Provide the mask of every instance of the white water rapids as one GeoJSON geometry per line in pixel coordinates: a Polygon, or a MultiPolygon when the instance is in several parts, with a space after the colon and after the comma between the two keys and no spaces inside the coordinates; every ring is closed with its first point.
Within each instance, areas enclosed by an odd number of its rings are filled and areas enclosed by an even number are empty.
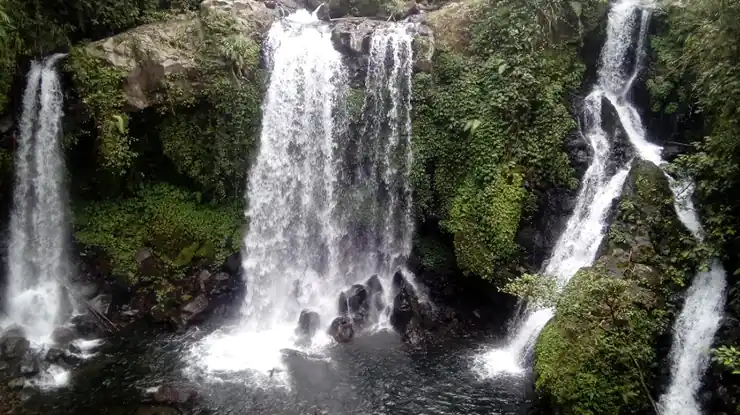
{"type": "MultiPolygon", "coordinates": [[[[600,118],[602,99],[606,99],[613,106],[633,148],[639,157],[660,166],[666,164],[661,156],[662,148],[649,142],[637,109],[629,102],[628,95],[644,64],[645,46],[652,3],[636,0],[621,0],[611,4],[605,45],[602,50],[598,84],[586,99],[584,106],[584,135],[593,149],[594,155],[591,164],[585,174],[576,207],[545,268],[544,274],[556,278],[561,289],[579,268],[591,265],[606,228],[603,217],[612,199],[619,196],[626,171],[624,167],[608,180],[604,177],[606,161],[609,156],[609,144],[604,136],[600,118]],[[629,56],[636,28],[637,37],[634,55],[629,56]]],[[[708,366],[710,346],[722,315],[725,286],[725,272],[719,260],[714,260],[707,271],[698,272],[686,294],[684,306],[675,323],[673,345],[671,352],[671,381],[667,391],[660,400],[661,413],[668,415],[692,415],[702,413],[695,396],[708,366]]],[[[477,363],[484,376],[519,373],[525,371],[527,360],[542,329],[553,316],[553,309],[527,309],[505,348],[492,350],[479,358],[477,363]]],[[[681,183],[667,175],[675,200],[675,209],[680,220],[697,239],[703,238],[700,221],[691,200],[693,185],[688,182],[681,183]]]]}
{"type": "MultiPolygon", "coordinates": [[[[265,43],[270,79],[264,103],[259,153],[250,171],[247,191],[249,228],[245,235],[242,266],[246,281],[247,293],[238,325],[211,334],[192,348],[193,370],[213,375],[222,372],[248,372],[255,383],[285,381],[281,349],[291,348],[319,354],[330,341],[325,329],[338,314],[338,297],[342,291],[377,274],[385,290],[387,303],[391,278],[394,272],[403,266],[410,251],[412,225],[410,213],[411,193],[408,187],[408,173],[411,160],[410,135],[411,38],[404,24],[391,25],[373,34],[366,83],[363,126],[360,137],[348,137],[348,114],[344,107],[348,98],[348,72],[332,43],[330,27],[305,10],[300,10],[271,26],[265,43]],[[310,345],[298,345],[295,331],[301,310],[315,311],[320,316],[320,327],[310,345]]],[[[387,326],[387,309],[379,326],[387,326]]]]}

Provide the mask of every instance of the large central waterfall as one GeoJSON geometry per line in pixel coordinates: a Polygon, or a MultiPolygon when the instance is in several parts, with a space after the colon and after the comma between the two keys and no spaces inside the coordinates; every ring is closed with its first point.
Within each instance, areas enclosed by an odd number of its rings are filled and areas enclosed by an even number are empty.
{"type": "Polygon", "coordinates": [[[388,289],[393,272],[403,267],[411,247],[410,191],[407,180],[410,163],[410,124],[411,38],[403,25],[387,25],[386,30],[378,30],[372,38],[362,119],[356,132],[352,130],[346,105],[349,95],[347,72],[340,54],[332,45],[330,27],[305,11],[301,10],[272,25],[265,43],[270,80],[264,102],[259,154],[250,171],[247,193],[249,228],[245,235],[242,266],[246,280],[247,293],[238,327],[209,336],[194,348],[197,359],[207,371],[251,371],[272,374],[281,364],[280,349],[298,347],[295,331],[297,323],[304,310],[316,313],[320,327],[310,346],[316,351],[329,342],[325,329],[338,314],[338,299],[341,292],[373,275],[388,289]]]}
{"type": "Polygon", "coordinates": [[[54,66],[63,55],[55,55],[40,63],[34,61],[27,78],[27,85],[23,98],[23,107],[15,161],[16,178],[14,192],[14,203],[10,221],[7,300],[3,307],[12,323],[21,325],[29,339],[36,343],[47,343],[55,327],[62,322],[64,307],[62,288],[70,271],[67,251],[69,243],[66,216],[66,204],[63,184],[64,168],[60,140],[62,109],[62,94],[58,75],[54,66]]]}

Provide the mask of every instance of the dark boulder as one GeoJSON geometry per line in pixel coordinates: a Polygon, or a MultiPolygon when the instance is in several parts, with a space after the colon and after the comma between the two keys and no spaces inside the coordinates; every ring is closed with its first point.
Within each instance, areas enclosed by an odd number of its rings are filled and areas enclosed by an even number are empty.
{"type": "Polygon", "coordinates": [[[402,338],[405,342],[415,344],[421,341],[424,336],[425,332],[434,328],[436,319],[430,304],[420,301],[418,296],[415,290],[401,274],[397,273],[394,277],[394,287],[399,287],[394,298],[390,319],[391,324],[397,332],[401,334],[402,338]]]}
{"type": "Polygon", "coordinates": [[[336,341],[340,343],[346,343],[352,340],[354,336],[354,328],[352,322],[352,320],[347,317],[336,317],[332,322],[329,328],[328,332],[331,337],[336,341]]]}
{"type": "Polygon", "coordinates": [[[23,376],[28,377],[34,376],[40,372],[42,368],[41,362],[36,355],[32,353],[28,353],[21,362],[19,367],[19,371],[23,376]]]}
{"type": "Polygon", "coordinates": [[[30,346],[30,342],[25,338],[23,330],[18,326],[10,326],[0,337],[0,357],[8,359],[18,359],[25,356],[30,346]]]}
{"type": "Polygon", "coordinates": [[[187,384],[174,383],[163,385],[157,389],[153,396],[153,400],[157,403],[162,404],[176,405],[181,405],[192,402],[198,398],[198,392],[194,387],[187,384]]]}
{"type": "Polygon", "coordinates": [[[61,346],[66,346],[71,342],[78,337],[78,333],[71,327],[65,326],[61,326],[54,329],[51,336],[52,340],[56,345],[61,346]]]}
{"type": "Polygon", "coordinates": [[[374,315],[378,314],[385,308],[384,291],[383,287],[378,275],[374,275],[369,278],[365,284],[367,288],[371,298],[370,303],[373,308],[373,313],[374,315]]]}
{"type": "Polygon", "coordinates": [[[347,296],[349,311],[354,314],[361,313],[369,309],[369,305],[368,298],[369,297],[367,289],[363,285],[359,284],[354,284],[347,292],[347,296]]]}
{"type": "Polygon", "coordinates": [[[370,276],[370,278],[366,281],[365,285],[367,288],[368,292],[372,295],[379,293],[383,293],[383,287],[381,282],[377,274],[370,276]]]}
{"type": "Polygon", "coordinates": [[[227,257],[227,258],[224,264],[224,267],[227,272],[232,275],[239,275],[241,268],[241,252],[237,252],[227,257]]]}
{"type": "Polygon", "coordinates": [[[314,336],[320,325],[320,318],[319,314],[313,311],[303,310],[299,316],[298,327],[298,331],[299,335],[304,336],[311,338],[314,336]]]}
{"type": "Polygon", "coordinates": [[[180,315],[181,323],[185,326],[192,324],[196,321],[201,318],[202,314],[208,309],[209,303],[208,299],[205,294],[201,294],[182,307],[180,315]]]}
{"type": "Polygon", "coordinates": [[[349,307],[347,298],[346,294],[343,292],[339,294],[337,312],[341,315],[345,315],[348,313],[349,307]]]}

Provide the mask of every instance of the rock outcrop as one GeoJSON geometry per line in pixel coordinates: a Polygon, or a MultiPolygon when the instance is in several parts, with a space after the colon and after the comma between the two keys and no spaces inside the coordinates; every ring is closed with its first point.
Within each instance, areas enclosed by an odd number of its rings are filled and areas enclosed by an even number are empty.
{"type": "MultiPolygon", "coordinates": [[[[252,0],[205,0],[201,4],[199,13],[185,14],[166,21],[147,24],[117,35],[89,44],[86,48],[87,52],[102,59],[123,75],[123,91],[127,104],[125,110],[136,111],[165,102],[171,102],[173,97],[168,97],[162,91],[163,81],[171,81],[186,93],[196,93],[204,80],[199,78],[202,63],[201,54],[205,39],[208,35],[207,18],[215,14],[229,18],[235,35],[251,41],[260,42],[273,22],[301,7],[314,8],[319,5],[310,0],[301,3],[289,0],[270,1],[252,0]]],[[[373,32],[396,23],[388,20],[388,14],[378,12],[378,2],[342,0],[329,2],[332,16],[367,16],[335,19],[323,24],[328,26],[337,49],[347,57],[346,61],[354,86],[361,86],[365,76],[371,36],[373,32]]],[[[418,14],[409,19],[408,29],[414,36],[414,61],[416,70],[429,70],[434,49],[434,37],[424,14],[418,14]]],[[[408,14],[403,3],[392,1],[402,11],[397,15],[408,14]]],[[[227,71],[227,63],[224,59],[221,63],[227,71]]]]}

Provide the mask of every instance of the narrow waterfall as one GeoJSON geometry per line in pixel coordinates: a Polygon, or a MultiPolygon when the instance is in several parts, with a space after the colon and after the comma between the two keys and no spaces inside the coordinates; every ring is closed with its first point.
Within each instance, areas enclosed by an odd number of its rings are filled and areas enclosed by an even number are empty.
{"type": "Polygon", "coordinates": [[[63,55],[54,55],[41,63],[34,61],[27,77],[27,84],[23,97],[23,105],[15,163],[14,205],[11,213],[8,264],[8,283],[5,309],[12,323],[20,325],[29,339],[35,343],[47,343],[55,327],[63,322],[64,307],[63,294],[63,283],[68,280],[70,269],[67,250],[69,245],[64,182],[65,173],[60,139],[63,98],[58,75],[54,66],[63,55]]]}
{"type": "MultiPolygon", "coordinates": [[[[690,415],[702,413],[695,397],[709,363],[709,351],[722,314],[726,284],[726,273],[718,259],[711,261],[708,271],[699,271],[694,277],[691,285],[687,291],[684,306],[675,323],[670,361],[671,365],[671,380],[667,392],[660,399],[661,412],[667,415],[690,415]]],[[[609,27],[607,44],[619,42],[620,46],[612,46],[613,50],[623,51],[611,61],[623,63],[614,68],[624,67],[630,57],[635,63],[633,73],[627,77],[623,87],[618,84],[606,84],[607,97],[618,113],[619,119],[639,157],[661,166],[667,163],[661,158],[662,148],[649,142],[637,109],[627,100],[627,95],[640,70],[640,64],[645,54],[645,40],[653,4],[634,0],[622,0],[612,6],[609,17],[609,27]],[[634,23],[640,21],[635,57],[626,55],[635,29],[634,23]]],[[[678,218],[694,237],[701,240],[703,233],[698,215],[691,199],[693,192],[693,184],[689,182],[680,182],[665,174],[669,181],[678,218]]]]}
{"type": "Polygon", "coordinates": [[[407,179],[411,162],[410,135],[411,37],[401,25],[385,31],[379,30],[372,38],[361,132],[355,134],[347,128],[349,121],[344,106],[349,93],[347,71],[332,43],[330,27],[303,9],[272,25],[265,43],[270,79],[264,102],[259,154],[250,171],[247,192],[249,228],[245,235],[242,266],[245,274],[247,292],[240,323],[228,332],[217,332],[207,337],[193,348],[196,364],[209,373],[243,371],[270,376],[255,377],[255,381],[280,379],[282,375],[273,376],[275,368],[283,367],[281,349],[298,347],[318,352],[330,341],[325,329],[338,314],[338,299],[343,290],[376,274],[381,284],[389,288],[393,273],[404,264],[411,247],[411,193],[407,179]],[[318,314],[319,328],[309,345],[297,343],[295,329],[304,309],[318,314]]]}
{"type": "MultiPolygon", "coordinates": [[[[583,136],[589,143],[593,152],[592,160],[584,175],[575,208],[544,267],[543,274],[556,279],[560,290],[564,287],[580,268],[592,265],[607,228],[605,219],[613,200],[619,197],[630,167],[629,161],[620,165],[618,160],[612,160],[612,147],[602,119],[602,106],[605,100],[614,107],[633,145],[641,156],[653,161],[660,159],[661,148],[647,142],[643,135],[635,133],[640,127],[638,112],[627,103],[626,95],[642,69],[649,16],[649,12],[641,12],[639,0],[622,0],[612,4],[608,18],[607,37],[601,53],[598,81],[584,102],[581,115],[583,136]],[[638,31],[637,47],[634,56],[629,55],[636,27],[638,31]]],[[[520,318],[503,349],[495,349],[482,356],[479,363],[484,376],[495,376],[501,373],[522,373],[539,335],[554,313],[553,308],[537,308],[528,307],[520,318]]]]}

